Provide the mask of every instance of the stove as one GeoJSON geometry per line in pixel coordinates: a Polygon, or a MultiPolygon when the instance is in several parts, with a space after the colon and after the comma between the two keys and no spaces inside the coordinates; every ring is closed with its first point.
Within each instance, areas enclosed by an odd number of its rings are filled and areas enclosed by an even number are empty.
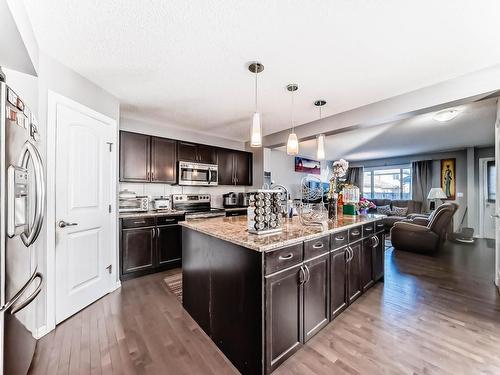
{"type": "Polygon", "coordinates": [[[172,197],[172,209],[180,211],[185,211],[185,216],[186,220],[193,219],[225,216],[225,210],[211,207],[211,198],[209,194],[174,194],[172,197]]]}

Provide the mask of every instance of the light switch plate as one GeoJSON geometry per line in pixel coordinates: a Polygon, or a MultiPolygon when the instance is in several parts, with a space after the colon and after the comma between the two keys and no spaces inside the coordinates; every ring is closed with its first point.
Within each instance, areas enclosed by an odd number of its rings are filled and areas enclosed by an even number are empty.
{"type": "Polygon", "coordinates": [[[462,198],[463,197],[463,193],[461,192],[457,192],[457,198],[462,198]]]}

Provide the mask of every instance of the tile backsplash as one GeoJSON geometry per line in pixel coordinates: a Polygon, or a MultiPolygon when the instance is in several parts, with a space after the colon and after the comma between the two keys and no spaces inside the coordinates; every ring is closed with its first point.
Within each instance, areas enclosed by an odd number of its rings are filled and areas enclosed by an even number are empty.
{"type": "Polygon", "coordinates": [[[138,195],[144,195],[152,197],[165,196],[176,194],[211,194],[211,203],[212,207],[223,207],[222,195],[229,192],[233,192],[238,193],[252,190],[251,187],[237,186],[229,186],[225,185],[209,187],[191,186],[184,186],[155,183],[131,183],[121,182],[119,185],[119,190],[121,191],[125,189],[134,192],[138,195]]]}

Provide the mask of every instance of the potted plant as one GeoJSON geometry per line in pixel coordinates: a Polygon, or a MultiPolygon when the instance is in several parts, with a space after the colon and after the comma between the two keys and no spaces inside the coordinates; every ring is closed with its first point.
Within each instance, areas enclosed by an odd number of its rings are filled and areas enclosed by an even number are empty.
{"type": "Polygon", "coordinates": [[[376,207],[376,205],[374,203],[363,197],[361,197],[359,203],[358,201],[359,212],[361,215],[365,215],[367,214],[369,209],[377,208],[376,207]]]}

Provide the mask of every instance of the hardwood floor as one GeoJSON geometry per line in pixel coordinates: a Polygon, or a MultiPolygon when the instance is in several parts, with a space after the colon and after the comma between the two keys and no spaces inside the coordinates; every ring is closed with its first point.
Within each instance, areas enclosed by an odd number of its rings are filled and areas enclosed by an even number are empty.
{"type": "MultiPolygon", "coordinates": [[[[500,374],[500,298],[493,283],[494,267],[494,250],[484,241],[480,241],[474,246],[449,244],[436,256],[427,256],[391,250],[386,251],[386,266],[385,283],[379,283],[365,294],[273,373],[282,374],[500,374]]],[[[233,374],[237,372],[182,308],[163,281],[170,271],[124,282],[121,289],[105,297],[58,326],[56,330],[42,339],[38,345],[30,374],[233,374]]]]}

